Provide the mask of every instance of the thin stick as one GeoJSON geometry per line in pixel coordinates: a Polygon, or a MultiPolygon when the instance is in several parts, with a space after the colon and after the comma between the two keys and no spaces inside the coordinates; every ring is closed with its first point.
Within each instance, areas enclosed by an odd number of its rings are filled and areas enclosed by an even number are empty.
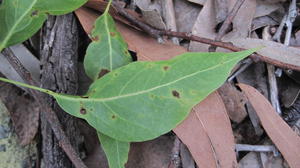
{"type": "MultiPolygon", "coordinates": [[[[229,29],[230,29],[230,26],[233,20],[240,8],[244,2],[246,0],[237,0],[233,8],[226,18],[219,31],[216,36],[215,41],[221,41],[221,40],[229,29]]],[[[211,52],[215,52],[217,47],[213,45],[209,47],[209,51],[211,52]]]]}
{"type": "MultiPolygon", "coordinates": [[[[42,111],[46,117],[55,135],[59,142],[59,144],[65,152],[76,168],[87,168],[87,167],[80,158],[72,146],[68,138],[63,130],[58,118],[56,114],[52,109],[46,102],[45,96],[41,93],[35,90],[30,89],[29,91],[38,103],[43,109],[42,111]]],[[[7,48],[3,50],[3,54],[9,62],[14,68],[22,78],[25,82],[31,85],[37,86],[37,82],[33,80],[30,73],[21,63],[18,59],[9,48],[7,48]]]]}
{"type": "MultiPolygon", "coordinates": [[[[273,65],[269,64],[267,64],[268,80],[269,86],[270,100],[272,105],[275,109],[278,114],[281,115],[283,115],[282,114],[279,101],[278,94],[278,89],[277,80],[275,74],[275,67],[273,65]]],[[[270,28],[270,26],[266,26],[263,30],[262,37],[264,40],[271,40],[272,38],[269,32],[270,28]]]]}
{"type": "MultiPolygon", "coordinates": [[[[216,41],[211,39],[201,37],[190,34],[192,33],[181,32],[177,32],[161,30],[152,27],[138,20],[127,12],[124,8],[121,7],[117,4],[113,2],[113,4],[119,14],[124,17],[130,22],[141,29],[142,30],[147,33],[151,36],[156,38],[160,38],[161,36],[176,37],[184,39],[198,42],[223,48],[230,50],[235,52],[245,50],[244,48],[240,48],[236,46],[231,43],[225,42],[216,41]]],[[[300,66],[289,64],[258,54],[251,54],[253,55],[249,56],[255,62],[261,61],[286,69],[291,69],[295,70],[300,71],[300,66]]]]}

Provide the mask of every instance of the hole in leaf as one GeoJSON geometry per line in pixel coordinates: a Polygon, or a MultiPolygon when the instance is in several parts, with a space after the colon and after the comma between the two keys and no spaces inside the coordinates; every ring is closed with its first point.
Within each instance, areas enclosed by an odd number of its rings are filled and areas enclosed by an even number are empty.
{"type": "Polygon", "coordinates": [[[99,78],[103,77],[104,75],[110,72],[110,71],[106,69],[102,69],[99,74],[98,77],[99,78]]]}
{"type": "Polygon", "coordinates": [[[180,98],[180,93],[178,91],[174,90],[173,89],[172,94],[173,96],[177,98],[180,98]]]}
{"type": "Polygon", "coordinates": [[[88,98],[88,96],[79,96],[82,98],[88,98]]]}
{"type": "Polygon", "coordinates": [[[133,63],[134,62],[138,60],[136,52],[130,51],[129,52],[130,56],[131,55],[133,63]]]}
{"type": "Polygon", "coordinates": [[[86,109],[85,108],[81,108],[80,111],[81,114],[84,115],[87,113],[86,109]]]}

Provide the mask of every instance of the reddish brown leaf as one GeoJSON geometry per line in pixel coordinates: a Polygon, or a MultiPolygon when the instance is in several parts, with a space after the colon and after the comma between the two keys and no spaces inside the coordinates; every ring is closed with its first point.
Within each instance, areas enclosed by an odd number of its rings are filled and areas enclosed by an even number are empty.
{"type": "Polygon", "coordinates": [[[300,168],[300,137],[294,132],[292,130],[282,119],[276,112],[272,106],[266,98],[258,91],[254,88],[248,85],[243,84],[239,84],[240,89],[241,88],[256,111],[256,112],[259,117],[263,127],[273,142],[277,147],[292,168],[300,168]]]}
{"type": "Polygon", "coordinates": [[[210,95],[203,101],[194,107],[188,118],[179,125],[173,130],[182,141],[186,144],[194,158],[199,167],[217,167],[217,165],[223,168],[229,168],[236,167],[237,163],[235,154],[234,149],[235,148],[234,139],[229,118],[228,118],[226,110],[222,100],[220,96],[216,91],[210,95]]]}
{"type": "MultiPolygon", "coordinates": [[[[160,60],[164,60],[172,58],[174,56],[187,52],[185,48],[173,44],[169,41],[167,41],[163,44],[160,44],[154,39],[144,33],[128,27],[125,25],[119,22],[117,22],[117,27],[118,29],[121,33],[127,43],[130,50],[136,52],[139,60],[153,60],[151,61],[160,60]]],[[[75,12],[85,31],[86,31],[89,35],[93,27],[94,22],[97,18],[99,15],[91,10],[86,8],[82,7],[75,12]]]]}

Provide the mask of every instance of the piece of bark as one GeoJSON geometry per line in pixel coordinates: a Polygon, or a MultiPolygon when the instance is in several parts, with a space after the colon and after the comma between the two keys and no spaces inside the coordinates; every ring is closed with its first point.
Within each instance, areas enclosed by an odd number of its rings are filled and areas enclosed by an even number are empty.
{"type": "MultiPolygon", "coordinates": [[[[60,16],[50,16],[42,29],[41,36],[41,47],[40,51],[41,55],[41,87],[60,93],[76,94],[77,90],[77,62],[78,36],[76,18],[71,14],[60,16]]],[[[44,166],[48,168],[69,168],[74,166],[62,150],[48,122],[44,115],[41,115],[42,146],[43,160],[44,166]]],[[[75,150],[78,152],[79,136],[79,132],[77,128],[76,120],[71,116],[59,108],[59,107],[53,98],[48,97],[48,101],[55,110],[60,121],[75,150]]]]}
{"type": "Polygon", "coordinates": [[[227,110],[230,119],[237,123],[239,123],[243,120],[244,120],[247,115],[246,108],[245,110],[245,105],[247,101],[246,97],[239,91],[230,83],[226,82],[223,86],[218,89],[218,91],[223,100],[227,110]]]}

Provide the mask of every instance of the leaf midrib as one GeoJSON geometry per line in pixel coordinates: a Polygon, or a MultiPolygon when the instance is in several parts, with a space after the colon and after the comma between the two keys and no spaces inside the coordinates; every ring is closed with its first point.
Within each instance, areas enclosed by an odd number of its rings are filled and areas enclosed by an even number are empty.
{"type": "Polygon", "coordinates": [[[126,94],[124,95],[120,95],[112,97],[104,98],[76,98],[63,95],[61,95],[57,93],[54,92],[50,93],[52,96],[59,97],[63,97],[66,99],[73,100],[88,101],[103,102],[112,101],[118,99],[134,96],[150,92],[172,84],[190,77],[194,76],[198,74],[206,71],[215,69],[222,65],[223,65],[235,60],[240,59],[239,57],[232,59],[222,63],[220,63],[216,65],[203,70],[197,71],[193,73],[177,79],[172,81],[155,87],[145,90],[140,91],[133,93],[126,94]]]}
{"type": "Polygon", "coordinates": [[[16,28],[16,27],[23,19],[31,10],[35,4],[36,4],[38,0],[33,0],[31,5],[30,6],[23,14],[24,15],[20,15],[22,16],[18,18],[15,23],[12,27],[10,31],[9,31],[7,35],[4,39],[2,44],[0,46],[0,51],[1,51],[5,48],[6,44],[13,34],[13,33],[16,28]]]}
{"type": "Polygon", "coordinates": [[[107,12],[104,16],[104,21],[105,27],[108,37],[109,54],[109,65],[110,67],[109,68],[111,72],[113,68],[112,65],[112,49],[111,38],[108,25],[108,21],[107,14],[108,16],[107,12]]]}

